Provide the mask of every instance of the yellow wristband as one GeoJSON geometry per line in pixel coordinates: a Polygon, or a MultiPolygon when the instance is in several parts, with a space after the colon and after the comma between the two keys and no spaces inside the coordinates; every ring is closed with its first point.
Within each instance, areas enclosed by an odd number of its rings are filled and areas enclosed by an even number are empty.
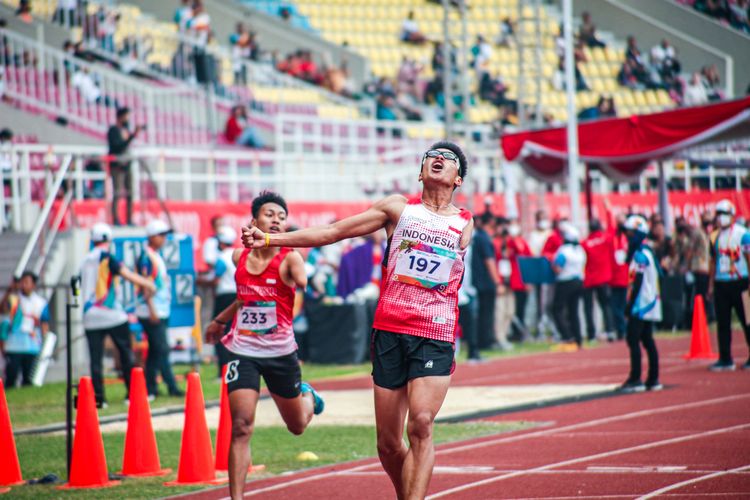
{"type": "Polygon", "coordinates": [[[267,233],[265,235],[265,247],[269,247],[270,245],[270,235],[271,234],[267,233]]]}

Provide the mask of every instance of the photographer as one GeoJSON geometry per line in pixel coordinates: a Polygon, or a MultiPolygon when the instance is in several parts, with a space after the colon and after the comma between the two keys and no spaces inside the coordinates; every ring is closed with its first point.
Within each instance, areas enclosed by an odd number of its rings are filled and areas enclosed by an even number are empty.
{"type": "MultiPolygon", "coordinates": [[[[124,195],[126,202],[126,225],[132,225],[132,180],[129,160],[117,158],[111,161],[110,168],[113,186],[112,207],[112,221],[114,225],[121,225],[118,213],[118,204],[120,197],[124,195]]],[[[124,107],[118,109],[116,115],[116,123],[109,128],[107,136],[109,155],[119,157],[128,154],[128,150],[131,143],[141,131],[145,131],[146,127],[138,124],[131,133],[129,129],[130,108],[124,107]]]]}

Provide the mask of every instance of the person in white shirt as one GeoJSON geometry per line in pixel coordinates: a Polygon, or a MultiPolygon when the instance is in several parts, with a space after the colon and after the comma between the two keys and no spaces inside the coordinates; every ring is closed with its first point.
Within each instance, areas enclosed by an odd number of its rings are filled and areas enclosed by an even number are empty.
{"type": "Polygon", "coordinates": [[[185,31],[187,23],[193,16],[192,0],[182,0],[181,5],[175,12],[174,17],[174,21],[178,28],[181,32],[185,31]]]}
{"type": "Polygon", "coordinates": [[[192,11],[193,15],[186,23],[186,28],[194,35],[197,46],[205,47],[208,43],[211,27],[211,20],[203,5],[200,1],[196,1],[193,5],[192,11]]]}
{"type": "Polygon", "coordinates": [[[568,344],[576,344],[577,348],[581,348],[582,340],[579,312],[579,307],[583,292],[583,280],[586,261],[586,254],[579,242],[580,238],[580,233],[572,224],[566,223],[561,227],[562,236],[564,241],[555,254],[552,264],[556,277],[553,311],[554,321],[563,341],[568,344]]]}
{"type": "Polygon", "coordinates": [[[219,256],[219,242],[218,235],[221,228],[226,225],[222,216],[221,215],[217,215],[211,218],[211,223],[213,234],[207,238],[205,240],[202,247],[202,256],[204,261],[210,268],[214,267],[219,256]]]}
{"type": "Polygon", "coordinates": [[[706,88],[702,81],[700,74],[696,72],[692,75],[689,83],[685,87],[683,95],[683,104],[686,106],[694,106],[708,103],[709,99],[706,88]]]}
{"type": "Polygon", "coordinates": [[[414,12],[410,11],[406,19],[402,23],[400,39],[404,42],[417,44],[421,44],[427,41],[425,35],[420,32],[418,24],[414,19],[414,12]]]}
{"type": "Polygon", "coordinates": [[[670,45],[668,39],[662,39],[661,43],[655,46],[651,50],[651,63],[659,68],[660,68],[666,60],[671,59],[675,59],[676,55],[676,52],[673,46],[670,45]]]}
{"type": "MultiPolygon", "coordinates": [[[[237,232],[229,226],[223,226],[218,229],[216,236],[218,243],[218,256],[215,262],[213,284],[215,288],[215,295],[213,317],[217,316],[237,300],[237,292],[235,276],[236,266],[233,260],[234,245],[237,239],[237,232]]],[[[222,367],[230,361],[228,351],[221,341],[214,344],[218,366],[218,375],[221,376],[222,367]]],[[[227,334],[231,328],[231,322],[224,326],[227,334]]]]}
{"type": "Polygon", "coordinates": [[[73,74],[71,82],[74,87],[78,90],[85,100],[89,103],[97,103],[101,98],[101,92],[94,79],[90,74],[88,68],[79,66],[76,72],[73,74]]]}
{"type": "Polygon", "coordinates": [[[133,365],[133,357],[128,317],[122,302],[122,289],[118,280],[122,278],[142,288],[150,293],[154,291],[154,285],[126,267],[110,251],[112,232],[110,226],[104,223],[98,223],[93,226],[90,235],[93,247],[84,259],[80,270],[81,280],[81,294],[83,302],[83,325],[88,343],[90,359],[90,371],[98,407],[106,407],[106,401],[103,380],[102,360],[106,335],[110,337],[118,352],[126,388],[129,388],[130,372],[133,365]]]}
{"type": "Polygon", "coordinates": [[[659,381],[659,356],[653,336],[654,324],[662,321],[662,307],[659,282],[660,268],[653,250],[646,240],[650,230],[649,226],[644,217],[637,215],[630,215],[625,222],[625,231],[628,238],[628,254],[630,258],[630,272],[633,277],[630,286],[628,304],[625,311],[628,317],[626,338],[630,354],[630,373],[628,378],[619,390],[625,393],[641,392],[645,390],[657,391],[663,388],[659,381]],[[641,344],[646,349],[649,362],[648,374],[645,385],[641,380],[641,344]]]}

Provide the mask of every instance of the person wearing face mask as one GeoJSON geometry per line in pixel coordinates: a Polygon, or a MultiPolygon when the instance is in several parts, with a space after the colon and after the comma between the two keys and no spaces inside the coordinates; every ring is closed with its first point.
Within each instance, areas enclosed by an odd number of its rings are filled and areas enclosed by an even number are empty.
{"type": "Polygon", "coordinates": [[[556,275],[556,279],[553,309],[555,323],[564,343],[570,346],[572,351],[581,347],[582,341],[579,313],[579,306],[583,291],[583,282],[586,263],[586,253],[579,243],[580,236],[579,232],[572,224],[562,223],[557,226],[561,233],[563,242],[556,252],[552,261],[552,267],[556,275]]]}
{"type": "Polygon", "coordinates": [[[612,248],[611,259],[612,277],[609,283],[610,291],[610,301],[612,320],[618,341],[624,339],[626,332],[626,324],[625,309],[627,302],[627,290],[629,282],[629,266],[627,262],[628,241],[625,232],[625,216],[621,214],[617,216],[616,225],[612,234],[612,248]]]}
{"type": "Polygon", "coordinates": [[[494,347],[504,350],[509,350],[513,347],[508,340],[509,332],[515,311],[514,296],[510,287],[510,279],[512,271],[511,258],[508,244],[509,240],[508,219],[499,216],[496,220],[496,231],[493,243],[495,251],[497,270],[500,282],[495,300],[495,316],[494,327],[496,342],[494,347]]]}
{"type": "MultiPolygon", "coordinates": [[[[716,220],[718,228],[712,236],[710,269],[709,276],[709,295],[713,295],[718,329],[719,360],[710,367],[710,371],[731,371],[735,369],[731,351],[731,324],[732,308],[736,312],[743,329],[749,348],[750,346],[750,329],[744,311],[742,294],[748,292],[748,270],[750,266],[750,232],[743,226],[735,222],[736,209],[729,200],[720,200],[716,206],[716,220]]],[[[750,370],[750,359],[741,368],[750,370]]]]}
{"type": "Polygon", "coordinates": [[[513,292],[515,303],[515,308],[511,335],[509,339],[514,342],[521,342],[527,334],[527,330],[524,322],[530,286],[525,284],[522,278],[518,261],[518,257],[528,257],[532,255],[529,245],[521,234],[521,229],[517,221],[513,221],[508,228],[508,240],[507,244],[511,267],[510,282],[510,287],[513,292]]]}
{"type": "Polygon", "coordinates": [[[604,325],[604,332],[600,337],[610,341],[614,340],[614,336],[610,311],[610,292],[608,283],[612,280],[612,265],[613,243],[609,235],[604,232],[601,222],[597,219],[591,219],[589,223],[589,235],[581,244],[587,255],[584,283],[584,308],[587,337],[589,342],[596,338],[596,330],[594,318],[594,299],[596,298],[602,313],[604,325]]]}
{"type": "Polygon", "coordinates": [[[657,391],[663,388],[659,381],[659,360],[657,348],[653,336],[654,324],[662,321],[662,308],[660,286],[660,278],[661,270],[650,241],[647,241],[650,226],[641,215],[630,215],[625,222],[625,231],[628,238],[628,259],[632,280],[629,291],[626,313],[628,317],[626,338],[630,354],[630,373],[627,380],[618,390],[624,393],[644,392],[644,390],[657,391]],[[646,349],[649,363],[648,372],[645,384],[641,381],[641,344],[646,349]]]}

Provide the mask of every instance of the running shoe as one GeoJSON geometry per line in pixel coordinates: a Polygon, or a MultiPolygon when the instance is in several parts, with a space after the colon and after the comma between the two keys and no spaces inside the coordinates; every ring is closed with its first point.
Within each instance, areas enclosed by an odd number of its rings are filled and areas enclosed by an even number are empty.
{"type": "Polygon", "coordinates": [[[710,366],[709,370],[713,372],[732,371],[736,369],[734,362],[730,361],[722,361],[720,360],[710,366]]]}
{"type": "Polygon", "coordinates": [[[306,382],[302,382],[300,386],[300,390],[302,394],[309,392],[313,395],[314,403],[314,414],[317,415],[321,414],[324,410],[325,406],[325,403],[323,399],[313,388],[310,384],[306,382]]]}
{"type": "Polygon", "coordinates": [[[634,382],[628,381],[618,388],[619,392],[628,394],[633,393],[643,392],[646,390],[646,386],[640,381],[634,382]]]}
{"type": "Polygon", "coordinates": [[[646,390],[649,391],[654,392],[663,390],[664,386],[660,383],[657,381],[658,382],[650,383],[646,383],[645,386],[646,390]]]}

